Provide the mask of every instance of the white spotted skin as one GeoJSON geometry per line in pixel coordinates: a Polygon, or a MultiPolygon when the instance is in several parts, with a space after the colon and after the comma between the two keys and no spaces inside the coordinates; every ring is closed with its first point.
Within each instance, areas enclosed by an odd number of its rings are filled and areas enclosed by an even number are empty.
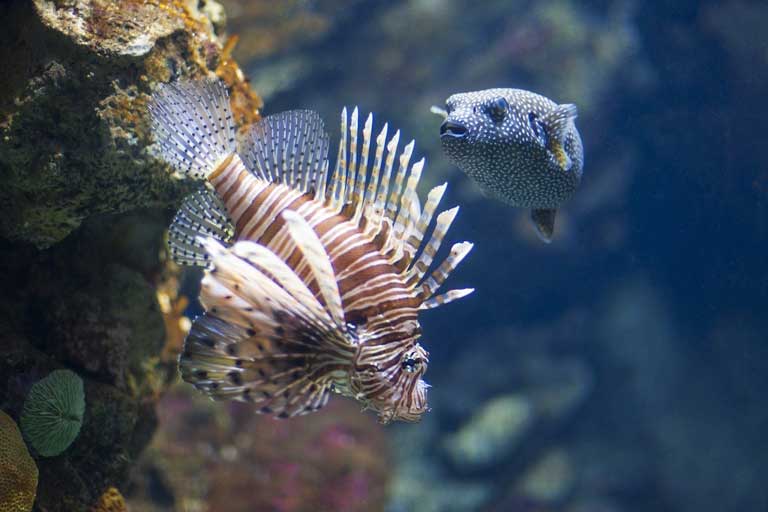
{"type": "Polygon", "coordinates": [[[448,157],[477,183],[488,195],[516,207],[551,209],[556,208],[572,196],[581,181],[583,162],[583,150],[580,136],[572,119],[568,119],[562,146],[570,161],[570,166],[563,166],[551,149],[554,128],[540,121],[557,108],[557,104],[544,96],[520,89],[497,88],[474,92],[455,94],[446,100],[447,120],[463,124],[468,130],[463,138],[441,137],[443,148],[448,157]],[[502,120],[494,119],[490,111],[499,98],[504,98],[509,106],[502,120]],[[538,134],[531,123],[539,121],[538,134]]]}

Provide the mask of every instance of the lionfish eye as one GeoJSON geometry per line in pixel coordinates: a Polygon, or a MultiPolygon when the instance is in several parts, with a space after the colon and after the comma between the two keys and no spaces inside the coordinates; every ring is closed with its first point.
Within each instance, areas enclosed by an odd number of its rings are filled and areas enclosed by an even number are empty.
{"type": "Polygon", "coordinates": [[[417,370],[417,368],[421,361],[412,357],[407,357],[401,362],[401,366],[404,371],[411,373],[417,370]]]}
{"type": "Polygon", "coordinates": [[[547,134],[544,126],[542,122],[538,118],[537,114],[530,112],[528,116],[529,123],[532,130],[536,137],[538,138],[542,145],[547,146],[547,134]]]}
{"type": "Polygon", "coordinates": [[[502,97],[494,99],[488,107],[488,113],[495,123],[499,123],[503,121],[506,116],[509,106],[509,105],[506,99],[502,97]]]}

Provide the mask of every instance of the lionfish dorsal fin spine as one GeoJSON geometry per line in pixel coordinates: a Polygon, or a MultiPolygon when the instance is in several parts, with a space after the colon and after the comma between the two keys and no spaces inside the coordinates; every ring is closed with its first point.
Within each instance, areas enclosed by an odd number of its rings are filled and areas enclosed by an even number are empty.
{"type": "Polygon", "coordinates": [[[337,281],[328,253],[315,232],[303,217],[293,211],[285,210],[282,215],[292,239],[301,252],[317,283],[319,290],[332,319],[338,328],[345,330],[346,326],[342,304],[337,281]]]}
{"type": "Polygon", "coordinates": [[[474,292],[474,288],[467,288],[463,289],[456,289],[450,290],[442,294],[431,297],[422,303],[419,309],[422,310],[432,309],[442,305],[444,305],[469,295],[474,292]]]}
{"type": "Polygon", "coordinates": [[[408,167],[415,143],[413,140],[404,147],[399,159],[399,167],[395,177],[393,186],[387,206],[387,216],[394,221],[396,217],[404,182],[408,167]]]}
{"type": "Polygon", "coordinates": [[[425,162],[424,157],[421,160],[413,164],[407,181],[405,189],[401,197],[399,211],[394,226],[395,235],[401,240],[407,240],[408,232],[414,221],[420,217],[420,204],[416,189],[418,185],[425,162]]]}
{"type": "MultiPolygon", "coordinates": [[[[352,219],[356,225],[360,225],[361,220],[364,209],[363,208],[365,200],[366,184],[372,129],[373,115],[369,114],[364,125],[363,132],[363,139],[359,165],[356,174],[355,187],[352,199],[355,206],[354,213],[352,219]]],[[[373,179],[372,175],[369,179],[373,179]]]]}
{"type": "MultiPolygon", "coordinates": [[[[424,248],[420,257],[421,263],[427,267],[431,264],[432,260],[437,253],[442,243],[444,237],[450,228],[459,211],[459,207],[455,206],[438,214],[434,228],[430,238],[427,242],[421,242],[424,248]]],[[[417,277],[421,279],[421,274],[417,277]]]]}
{"type": "Polygon", "coordinates": [[[184,81],[159,86],[148,105],[151,118],[151,127],[157,143],[157,155],[182,175],[195,179],[204,179],[218,167],[219,163],[236,149],[235,130],[226,87],[217,80],[184,81]]]}
{"type": "Polygon", "coordinates": [[[335,211],[340,211],[344,204],[345,198],[346,173],[347,171],[346,165],[347,149],[347,109],[344,107],[341,114],[341,123],[340,140],[335,169],[333,174],[329,205],[335,211]]]}
{"type": "Polygon", "coordinates": [[[204,267],[208,265],[208,256],[200,241],[200,237],[210,237],[226,244],[230,243],[234,236],[234,228],[223,204],[214,191],[204,187],[186,197],[174,218],[169,228],[168,241],[170,256],[176,264],[204,267]]]}
{"type": "Polygon", "coordinates": [[[377,212],[382,212],[380,218],[384,218],[383,213],[387,206],[387,196],[389,192],[391,176],[393,170],[395,157],[399,143],[400,133],[398,129],[386,146],[387,150],[387,155],[384,172],[382,176],[381,183],[374,205],[374,210],[377,212]]]}
{"type": "Polygon", "coordinates": [[[355,185],[357,157],[358,131],[358,118],[359,114],[358,107],[354,107],[350,118],[349,131],[350,135],[349,150],[349,156],[346,173],[346,180],[344,200],[344,205],[351,202],[355,185]]]}
{"type": "Polygon", "coordinates": [[[409,240],[410,244],[415,247],[423,246],[423,250],[418,259],[413,261],[407,271],[410,281],[414,275],[417,281],[422,277],[432,263],[435,253],[433,245],[428,242],[424,243],[424,239],[427,229],[431,222],[435,211],[441,200],[447,187],[447,182],[441,185],[433,188],[429,193],[424,208],[420,217],[409,240]]]}
{"type": "Polygon", "coordinates": [[[314,193],[314,199],[324,204],[327,204],[328,198],[327,189],[328,185],[328,181],[329,162],[326,160],[322,165],[314,193]]]}
{"type": "Polygon", "coordinates": [[[434,294],[446,280],[450,274],[466,256],[472,250],[473,244],[469,242],[460,242],[453,245],[448,256],[432,273],[429,278],[425,279],[418,285],[420,288],[418,295],[421,300],[426,300],[434,294]]]}
{"type": "Polygon", "coordinates": [[[380,216],[382,210],[371,210],[374,205],[377,194],[383,161],[383,155],[388,128],[388,124],[386,122],[376,139],[376,146],[373,166],[371,171],[371,175],[366,190],[364,204],[362,209],[364,217],[380,216]]]}

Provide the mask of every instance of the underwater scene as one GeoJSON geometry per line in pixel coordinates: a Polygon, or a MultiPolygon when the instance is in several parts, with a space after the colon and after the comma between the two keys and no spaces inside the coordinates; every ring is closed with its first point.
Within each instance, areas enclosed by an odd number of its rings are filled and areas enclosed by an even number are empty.
{"type": "Polygon", "coordinates": [[[0,403],[0,512],[768,512],[768,162],[763,129],[768,112],[768,4],[762,0],[487,0],[15,0],[0,3],[0,403]]]}

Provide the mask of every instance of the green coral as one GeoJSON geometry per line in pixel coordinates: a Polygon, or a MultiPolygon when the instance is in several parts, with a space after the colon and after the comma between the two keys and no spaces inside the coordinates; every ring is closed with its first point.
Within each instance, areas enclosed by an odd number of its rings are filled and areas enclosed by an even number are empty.
{"type": "Polygon", "coordinates": [[[47,457],[59,455],[70,446],[79,433],[85,410],[85,399],[83,383],[80,377],[70,370],[55,370],[46,377],[33,385],[25,401],[21,418],[21,427],[24,435],[39,454],[47,457]]]}

